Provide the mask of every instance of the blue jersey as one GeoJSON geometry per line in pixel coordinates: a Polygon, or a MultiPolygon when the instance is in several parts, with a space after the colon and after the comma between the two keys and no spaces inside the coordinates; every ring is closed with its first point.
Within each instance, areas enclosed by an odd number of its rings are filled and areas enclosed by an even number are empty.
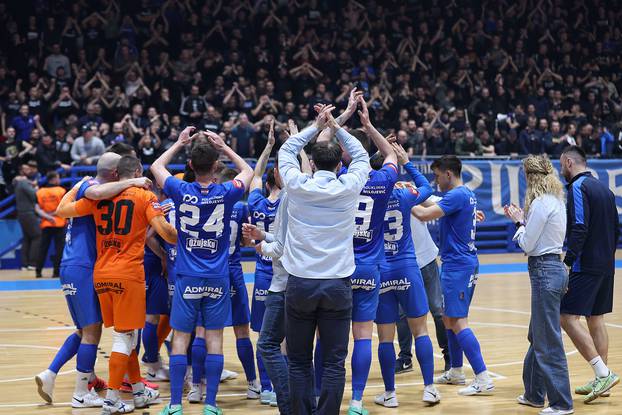
{"type": "Polygon", "coordinates": [[[417,188],[410,187],[399,189],[393,189],[388,204],[384,221],[384,244],[386,260],[390,262],[406,259],[416,260],[416,255],[413,241],[411,236],[410,217],[412,207],[421,203],[431,196],[433,191],[427,179],[411,163],[407,163],[404,167],[413,179],[417,188]]]}
{"type": "Polygon", "coordinates": [[[361,192],[358,202],[358,208],[355,214],[354,251],[356,264],[378,264],[384,261],[383,240],[384,218],[390,196],[398,177],[397,167],[393,164],[386,164],[379,170],[370,172],[368,180],[361,192]]]}
{"type": "Polygon", "coordinates": [[[240,265],[241,262],[240,247],[242,236],[242,224],[248,222],[248,206],[241,202],[238,202],[234,205],[230,221],[231,232],[230,236],[229,257],[229,265],[240,265]]]}
{"type": "Polygon", "coordinates": [[[475,242],[477,201],[473,192],[464,185],[448,191],[438,203],[445,215],[439,219],[440,245],[440,253],[444,268],[451,269],[460,269],[466,266],[470,267],[478,264],[475,242]]]}
{"type": "MultiPolygon", "coordinates": [[[[161,244],[165,251],[167,255],[166,259],[168,282],[170,284],[174,283],[175,277],[175,263],[177,252],[177,244],[171,244],[161,239],[161,244]]],[[[173,200],[171,199],[166,199],[160,203],[160,205],[173,204],[173,207],[166,213],[165,217],[168,223],[176,227],[176,213],[173,200]]]]}
{"type": "MultiPolygon", "coordinates": [[[[280,199],[273,201],[271,201],[263,195],[261,189],[256,189],[251,191],[248,198],[248,209],[251,222],[253,224],[263,231],[273,233],[273,225],[280,199]]],[[[256,272],[259,271],[272,275],[272,259],[269,257],[256,254],[256,272]]]]}
{"type": "Polygon", "coordinates": [[[245,191],[245,186],[241,181],[235,180],[221,184],[213,183],[205,187],[196,182],[188,183],[171,176],[167,178],[163,190],[174,201],[176,212],[176,226],[178,234],[177,246],[176,269],[177,276],[186,276],[208,278],[229,278],[228,264],[230,227],[229,221],[234,204],[241,199],[245,191]]]}
{"type": "MultiPolygon", "coordinates": [[[[93,269],[97,256],[95,225],[92,215],[87,216],[72,218],[69,222],[66,233],[61,266],[83,266],[93,269]]],[[[83,183],[80,187],[76,195],[76,200],[83,198],[87,188],[98,183],[96,180],[90,180],[83,183]]]]}

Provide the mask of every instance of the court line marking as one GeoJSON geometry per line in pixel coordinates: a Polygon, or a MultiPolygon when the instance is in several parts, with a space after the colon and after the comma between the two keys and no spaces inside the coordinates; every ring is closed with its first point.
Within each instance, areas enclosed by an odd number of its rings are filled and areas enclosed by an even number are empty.
{"type": "Polygon", "coordinates": [[[57,331],[72,330],[70,331],[76,330],[76,326],[50,326],[52,327],[38,328],[20,328],[4,329],[0,329],[0,333],[23,332],[28,332],[51,331],[57,331]]]}
{"type": "MultiPolygon", "coordinates": [[[[37,349],[52,350],[57,351],[61,349],[59,347],[36,345],[12,344],[0,344],[0,348],[24,348],[37,349]]],[[[0,383],[8,383],[24,381],[33,381],[36,375],[31,375],[33,376],[28,377],[8,379],[4,379],[0,380],[0,383]]],[[[74,373],[77,371],[74,369],[72,370],[65,371],[57,373],[57,376],[74,373]]],[[[4,407],[1,404],[0,407],[4,407]]]]}

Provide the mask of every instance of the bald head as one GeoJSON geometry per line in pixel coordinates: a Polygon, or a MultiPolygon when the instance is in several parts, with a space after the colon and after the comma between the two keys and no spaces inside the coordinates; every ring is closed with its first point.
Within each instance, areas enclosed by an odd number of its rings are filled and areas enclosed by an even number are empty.
{"type": "Polygon", "coordinates": [[[122,156],[118,154],[110,152],[105,152],[99,159],[97,166],[97,176],[100,182],[108,182],[117,180],[117,166],[122,156]]]}

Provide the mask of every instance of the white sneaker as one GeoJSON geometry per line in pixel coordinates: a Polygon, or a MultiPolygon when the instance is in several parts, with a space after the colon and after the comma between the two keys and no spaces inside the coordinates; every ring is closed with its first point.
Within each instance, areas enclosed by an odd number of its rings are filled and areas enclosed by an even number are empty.
{"type": "Polygon", "coordinates": [[[386,391],[384,393],[375,397],[374,402],[379,405],[389,408],[395,408],[399,406],[395,391],[390,392],[386,391]]]}
{"type": "Polygon", "coordinates": [[[470,396],[478,394],[485,394],[494,391],[494,384],[490,378],[483,380],[481,380],[476,377],[468,387],[458,390],[458,394],[464,396],[470,396]]]}
{"type": "Polygon", "coordinates": [[[149,368],[146,375],[146,379],[151,382],[166,382],[170,380],[168,371],[162,367],[160,367],[154,370],[153,369],[149,368]]]}
{"type": "Polygon", "coordinates": [[[524,395],[519,395],[516,399],[519,404],[536,408],[543,408],[544,406],[544,404],[538,404],[530,401],[525,398],[524,395]]]}
{"type": "Polygon", "coordinates": [[[275,401],[276,397],[276,394],[272,391],[271,391],[265,390],[267,391],[262,391],[260,395],[260,403],[263,405],[270,405],[270,404],[274,398],[275,401]]]}
{"type": "Polygon", "coordinates": [[[434,378],[434,384],[438,384],[463,385],[466,384],[465,376],[463,372],[452,369],[448,371],[444,372],[441,376],[434,378]]]}
{"type": "Polygon", "coordinates": [[[230,371],[226,369],[223,369],[222,374],[221,372],[220,382],[223,382],[229,380],[235,379],[238,377],[238,373],[233,371],[230,371]]]}
{"type": "Polygon", "coordinates": [[[204,400],[202,400],[203,394],[203,385],[202,383],[200,384],[193,384],[191,389],[190,390],[187,395],[187,399],[189,403],[200,403],[204,400]]]}
{"type": "Polygon", "coordinates": [[[423,396],[422,401],[432,405],[433,404],[439,403],[441,399],[441,394],[433,384],[431,385],[426,385],[424,388],[423,396]]]}
{"type": "Polygon", "coordinates": [[[555,409],[551,407],[548,407],[538,413],[541,415],[569,415],[574,413],[574,409],[563,410],[559,409],[555,409]]]}
{"type": "Polygon", "coordinates": [[[89,392],[82,395],[77,395],[74,393],[71,404],[72,408],[81,408],[102,407],[105,401],[93,390],[89,391],[89,392]]]}
{"type": "Polygon", "coordinates": [[[278,407],[278,403],[276,395],[276,394],[274,391],[272,400],[270,402],[270,406],[273,407],[278,407]]]}
{"type": "Polygon", "coordinates": [[[253,381],[248,383],[247,395],[247,399],[260,399],[261,391],[261,386],[258,380],[256,379],[253,381]]]}
{"type": "Polygon", "coordinates": [[[159,397],[159,391],[146,387],[145,386],[144,390],[138,391],[133,393],[134,402],[135,408],[143,408],[147,407],[151,404],[155,403],[155,402],[159,397]]]}
{"type": "Polygon", "coordinates": [[[48,403],[52,403],[53,395],[54,388],[56,375],[50,370],[46,369],[35,377],[35,380],[38,388],[38,392],[41,397],[48,403]]]}
{"type": "Polygon", "coordinates": [[[122,414],[134,412],[134,408],[133,404],[122,401],[124,400],[119,399],[115,401],[104,399],[104,402],[102,406],[102,410],[101,415],[108,415],[116,413],[120,413],[122,414]]]}

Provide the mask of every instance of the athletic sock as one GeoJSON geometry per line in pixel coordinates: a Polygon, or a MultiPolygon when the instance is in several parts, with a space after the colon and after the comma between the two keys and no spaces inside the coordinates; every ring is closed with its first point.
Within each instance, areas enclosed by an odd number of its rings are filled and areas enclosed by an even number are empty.
{"type": "Polygon", "coordinates": [[[261,385],[261,391],[272,391],[272,387],[271,382],[264,365],[263,360],[258,352],[256,354],[257,364],[261,385]]]}
{"type": "Polygon", "coordinates": [[[352,401],[358,401],[362,400],[363,393],[365,388],[369,373],[372,359],[371,343],[371,339],[361,339],[357,340],[354,340],[354,346],[351,360],[352,374],[352,401]]]}
{"type": "Polygon", "coordinates": [[[597,356],[589,362],[593,369],[596,377],[604,377],[608,376],[610,372],[608,368],[600,356],[597,356]]]}
{"type": "Polygon", "coordinates": [[[205,404],[215,406],[216,404],[216,397],[224,364],[224,356],[221,354],[207,354],[205,360],[206,386],[206,391],[205,404]]]}
{"type": "Polygon", "coordinates": [[[65,341],[55,356],[52,362],[47,368],[55,374],[57,374],[64,364],[76,355],[81,342],[81,337],[76,333],[72,333],[65,341]]]}
{"type": "Polygon", "coordinates": [[[452,330],[446,330],[448,343],[448,348],[450,357],[451,367],[454,368],[463,368],[463,350],[455,334],[452,330]]]}
{"type": "Polygon", "coordinates": [[[246,376],[247,382],[253,382],[257,377],[255,367],[253,347],[250,338],[240,338],[236,340],[236,348],[238,357],[243,367],[246,376]]]}
{"type": "Polygon", "coordinates": [[[160,318],[157,329],[158,348],[158,352],[165,341],[171,331],[171,328],[169,322],[169,315],[160,315],[160,318]]]}
{"type": "Polygon", "coordinates": [[[428,385],[433,384],[434,366],[433,346],[429,336],[426,335],[415,338],[415,352],[422,374],[424,382],[424,385],[428,385]]]}
{"type": "Polygon", "coordinates": [[[395,390],[395,373],[396,355],[393,342],[381,342],[378,346],[378,357],[381,369],[381,372],[386,391],[390,392],[395,390]]]}
{"type": "Polygon", "coordinates": [[[314,353],[314,360],[313,362],[314,366],[315,388],[315,392],[317,397],[319,397],[321,392],[322,379],[323,373],[323,362],[322,353],[321,342],[319,338],[317,338],[316,341],[314,353]]]}
{"type": "Polygon", "coordinates": [[[78,349],[76,360],[77,360],[76,368],[78,373],[76,378],[75,393],[81,395],[88,392],[88,383],[94,368],[97,350],[97,345],[81,343],[78,349]]]}
{"type": "Polygon", "coordinates": [[[107,391],[105,400],[109,400],[115,402],[119,400],[120,399],[120,395],[118,390],[116,389],[109,388],[107,391]]]}
{"type": "Polygon", "coordinates": [[[78,396],[82,396],[89,392],[88,385],[90,374],[91,373],[78,371],[77,369],[75,386],[74,391],[74,395],[78,396]]]}
{"type": "Polygon", "coordinates": [[[456,337],[473,370],[476,375],[487,370],[481,353],[480,345],[471,329],[467,328],[459,332],[456,337]]]}
{"type": "Polygon", "coordinates": [[[141,376],[140,369],[137,351],[133,350],[130,355],[128,359],[128,379],[131,384],[137,383],[141,381],[141,376]]]}
{"type": "Polygon", "coordinates": [[[200,384],[205,375],[205,357],[207,353],[206,344],[205,339],[197,336],[192,344],[192,349],[191,353],[192,357],[192,384],[200,384]]]}
{"type": "Polygon", "coordinates": [[[170,380],[171,398],[170,405],[181,405],[181,404],[185,374],[186,374],[187,359],[186,355],[170,355],[169,366],[170,380]]]}
{"type": "Polygon", "coordinates": [[[118,390],[121,387],[125,373],[127,372],[128,366],[128,362],[129,356],[126,354],[113,351],[110,356],[109,363],[109,388],[118,390]]]}
{"type": "Polygon", "coordinates": [[[154,363],[158,361],[158,341],[157,332],[158,326],[149,322],[145,322],[144,328],[142,332],[142,339],[144,347],[144,354],[142,360],[147,363],[154,363]]]}

